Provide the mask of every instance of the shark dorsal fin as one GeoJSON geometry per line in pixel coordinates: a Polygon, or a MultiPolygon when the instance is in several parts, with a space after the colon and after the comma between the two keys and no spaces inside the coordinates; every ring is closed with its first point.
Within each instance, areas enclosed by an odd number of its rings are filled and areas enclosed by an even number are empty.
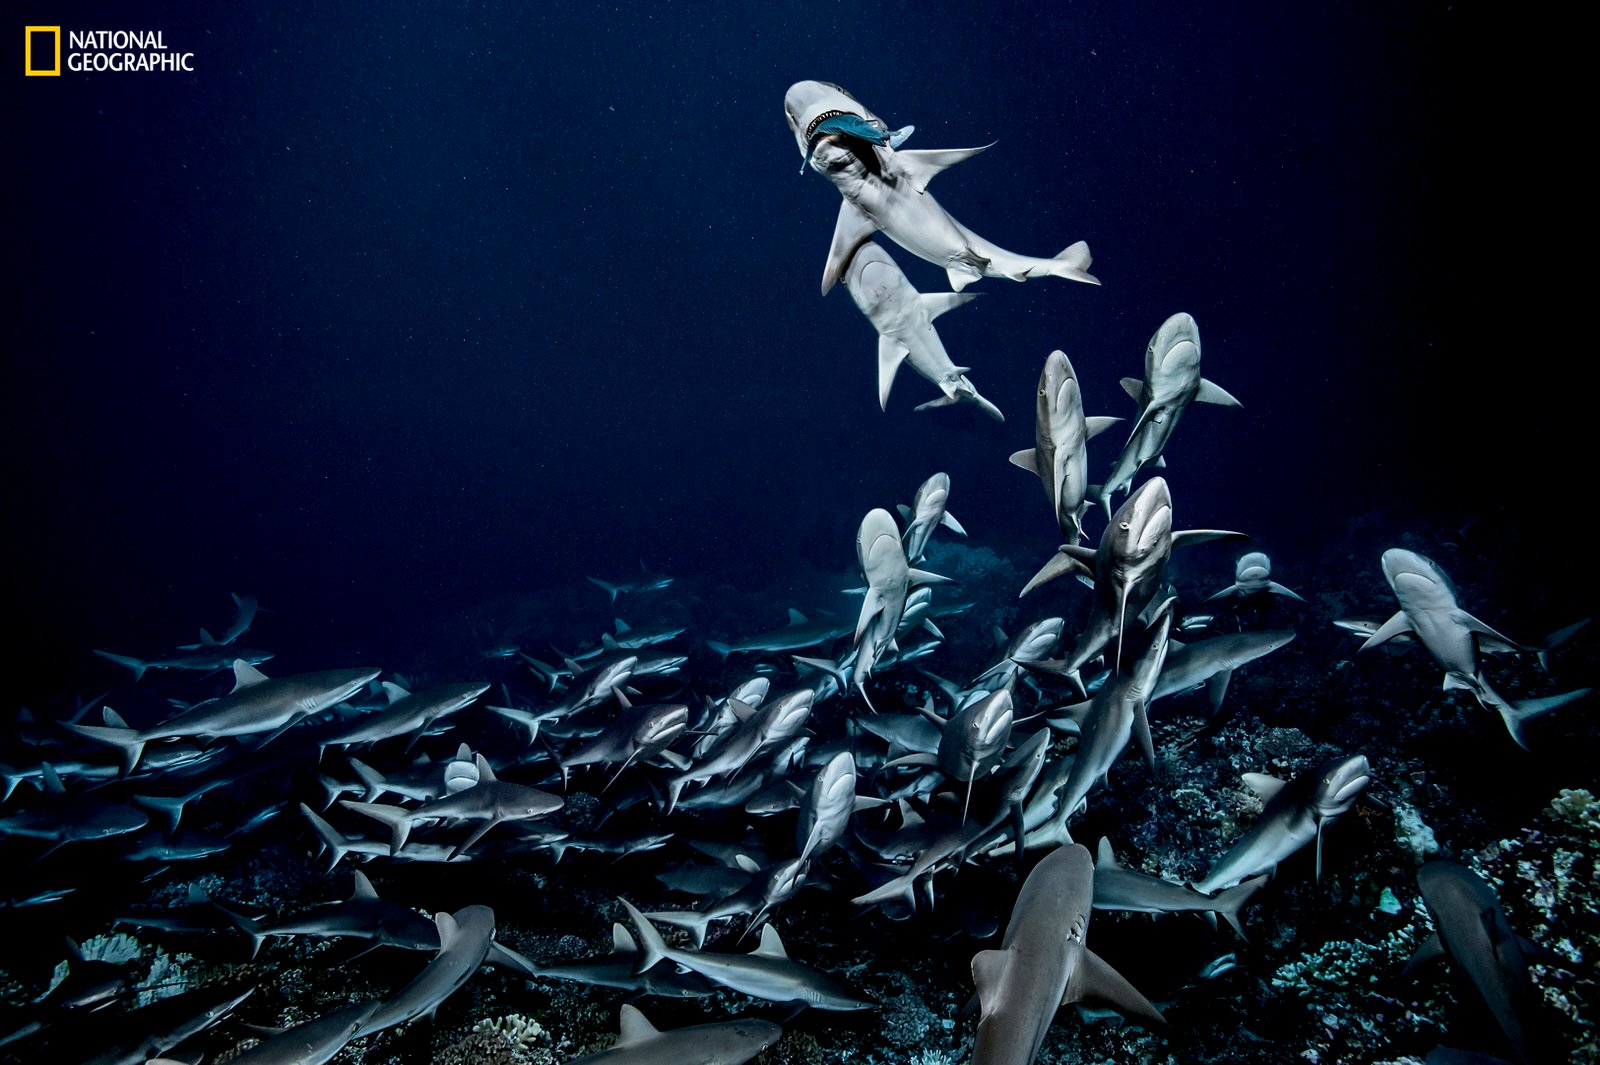
{"type": "Polygon", "coordinates": [[[351,898],[352,900],[363,899],[375,899],[379,897],[367,876],[361,870],[354,870],[354,888],[351,898]]]}
{"type": "Polygon", "coordinates": [[[808,619],[803,613],[796,609],[791,607],[788,611],[788,617],[790,625],[797,625],[806,623],[808,619]]]}
{"type": "Polygon", "coordinates": [[[727,702],[728,708],[740,722],[746,721],[756,713],[756,708],[741,700],[730,698],[727,702]]]}
{"type": "Polygon", "coordinates": [[[777,930],[773,925],[767,924],[762,928],[760,944],[753,953],[762,956],[774,958],[788,959],[788,955],[777,930]]]}
{"type": "Polygon", "coordinates": [[[992,146],[992,144],[973,148],[934,150],[912,150],[898,151],[895,155],[895,161],[913,187],[920,193],[925,191],[929,182],[946,168],[970,158],[992,146]]]}
{"type": "Polygon", "coordinates": [[[619,618],[614,618],[614,627],[617,634],[626,634],[632,628],[619,618]]]}
{"type": "Polygon", "coordinates": [[[621,649],[614,637],[609,633],[602,633],[601,638],[602,645],[608,650],[617,650],[621,649]]]}
{"type": "Polygon", "coordinates": [[[232,662],[235,676],[235,691],[263,683],[268,679],[262,672],[243,659],[236,659],[232,662]]]}
{"type": "Polygon", "coordinates": [[[118,728],[128,728],[127,722],[115,710],[108,706],[102,707],[102,718],[103,722],[106,726],[118,728]]]}
{"type": "Polygon", "coordinates": [[[1268,802],[1282,790],[1286,782],[1269,774],[1253,773],[1244,773],[1241,778],[1242,782],[1264,802],[1268,802]]]}
{"type": "Polygon", "coordinates": [[[461,935],[459,927],[453,915],[444,911],[440,911],[435,914],[435,923],[438,931],[440,944],[440,953],[446,952],[461,935]]]}
{"type": "Polygon", "coordinates": [[[69,960],[73,962],[83,963],[85,959],[79,944],[70,936],[63,936],[69,960]]]}
{"type": "Polygon", "coordinates": [[[65,789],[56,770],[50,763],[46,762],[42,764],[41,782],[45,793],[52,795],[65,795],[65,789]]]}
{"type": "Polygon", "coordinates": [[[207,629],[201,628],[199,631],[201,645],[204,647],[212,647],[217,646],[217,642],[211,635],[207,629]]]}
{"type": "Polygon", "coordinates": [[[626,1003],[620,1007],[619,1037],[615,1046],[619,1048],[628,1046],[648,1040],[657,1036],[659,1032],[639,1009],[626,1003]]]}
{"type": "Polygon", "coordinates": [[[1108,837],[1102,837],[1098,844],[1095,866],[1096,870],[1103,868],[1120,868],[1114,856],[1114,852],[1108,837]]]}
{"type": "Polygon", "coordinates": [[[614,953],[637,953],[637,946],[632,936],[621,922],[614,922],[612,930],[612,949],[614,953]]]}
{"type": "Polygon", "coordinates": [[[392,681],[385,681],[380,684],[389,705],[391,705],[411,694],[408,690],[399,684],[392,681]]]}
{"type": "Polygon", "coordinates": [[[974,983],[977,989],[982,1014],[987,1015],[993,1012],[998,1003],[1008,952],[1004,950],[983,950],[974,956],[971,964],[974,983]]]}

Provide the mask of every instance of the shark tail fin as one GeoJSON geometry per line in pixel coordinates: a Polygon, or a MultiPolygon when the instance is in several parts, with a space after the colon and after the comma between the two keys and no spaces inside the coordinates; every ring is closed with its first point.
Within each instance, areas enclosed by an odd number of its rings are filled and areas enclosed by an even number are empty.
{"type": "Polygon", "coordinates": [[[107,726],[93,726],[77,724],[70,724],[65,727],[79,734],[98,742],[119,748],[122,754],[124,776],[131,774],[141,757],[145,742],[137,731],[132,729],[107,726]]]}
{"type": "Polygon", "coordinates": [[[1087,242],[1081,240],[1064,249],[1049,261],[1048,275],[1098,286],[1101,282],[1088,271],[1093,259],[1087,242]]]}
{"type": "Polygon", "coordinates": [[[699,911],[663,911],[648,913],[644,916],[653,921],[658,921],[688,930],[691,934],[695,949],[703,949],[709,925],[715,918],[699,911]]]}
{"type": "Polygon", "coordinates": [[[147,667],[146,662],[133,657],[120,655],[96,649],[93,653],[98,656],[130,669],[133,673],[133,679],[136,684],[142,677],[147,667]]]}
{"type": "Polygon", "coordinates": [[[305,803],[300,803],[300,809],[322,841],[330,856],[328,871],[332,871],[350,848],[347,840],[336,830],[305,803]]]}
{"type": "Polygon", "coordinates": [[[1240,911],[1253,895],[1270,880],[1270,876],[1263,874],[1224,891],[1216,897],[1215,913],[1225,919],[1241,940],[1248,940],[1239,918],[1240,911]]]}
{"type": "Polygon", "coordinates": [[[1512,701],[1506,699],[1490,688],[1486,682],[1481,681],[1477,692],[1478,698],[1485,706],[1500,713],[1509,732],[1517,744],[1525,750],[1529,749],[1524,728],[1526,722],[1589,695],[1594,689],[1587,687],[1552,696],[1512,701]]]}
{"type": "Polygon", "coordinates": [[[643,973],[667,957],[667,948],[664,940],[645,915],[625,899],[619,898],[636,930],[636,941],[639,948],[640,958],[635,968],[635,973],[643,973]]]}

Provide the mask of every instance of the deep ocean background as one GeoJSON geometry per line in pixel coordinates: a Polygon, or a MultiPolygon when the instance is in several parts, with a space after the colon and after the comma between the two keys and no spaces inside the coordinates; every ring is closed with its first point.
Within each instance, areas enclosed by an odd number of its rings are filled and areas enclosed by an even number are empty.
{"type": "MultiPolygon", "coordinates": [[[[858,519],[944,469],[971,539],[1031,566],[1057,539],[1036,481],[1005,463],[1032,439],[1032,394],[1044,354],[1064,348],[1085,381],[1089,414],[1132,412],[1116,379],[1138,373],[1149,334],[1180,308],[1200,322],[1206,374],[1242,399],[1244,411],[1195,408],[1175,437],[1170,474],[1179,526],[1244,529],[1295,579],[1360,515],[1385,528],[1417,517],[1450,528],[1488,511],[1500,526],[1495,559],[1562,623],[1593,586],[1585,565],[1550,560],[1581,545],[1571,494],[1587,495],[1582,340],[1557,255],[1582,239],[1568,219],[1565,153],[1522,120],[1562,106],[1566,46],[1530,24],[1495,25],[1444,4],[1006,5],[384,5],[358,10],[290,3],[265,9],[25,3],[16,23],[150,27],[195,56],[195,74],[20,77],[13,83],[13,188],[6,211],[16,267],[4,415],[9,552],[5,581],[18,699],[105,685],[119,675],[88,648],[157,655],[201,625],[226,626],[229,591],[250,592],[277,612],[277,643],[302,642],[297,669],[377,656],[442,615],[523,591],[598,597],[582,576],[628,577],[643,559],[654,570],[763,589],[795,565],[848,571],[858,519]],[[883,414],[875,402],[874,335],[843,289],[816,295],[839,196],[800,161],[779,106],[786,86],[806,77],[839,82],[924,149],[999,142],[934,185],[951,213],[1001,246],[1041,256],[1086,238],[1104,286],[982,281],[984,298],[939,322],[947,348],[1009,420],[993,425],[971,407],[912,413],[933,387],[905,373],[883,414]]],[[[894,249],[920,289],[944,289],[943,272],[894,249]]],[[[1090,461],[1102,476],[1116,445],[1100,442],[1090,461]]]]}

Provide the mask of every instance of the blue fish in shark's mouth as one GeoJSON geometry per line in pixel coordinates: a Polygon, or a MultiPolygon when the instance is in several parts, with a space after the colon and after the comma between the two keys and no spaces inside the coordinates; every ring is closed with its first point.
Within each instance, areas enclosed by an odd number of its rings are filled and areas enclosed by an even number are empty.
{"type": "Polygon", "coordinates": [[[807,127],[807,151],[799,173],[803,174],[812,157],[817,143],[823,138],[829,136],[848,136],[879,146],[900,147],[914,131],[915,127],[910,125],[894,131],[885,131],[859,115],[837,110],[830,110],[818,115],[807,127]]]}

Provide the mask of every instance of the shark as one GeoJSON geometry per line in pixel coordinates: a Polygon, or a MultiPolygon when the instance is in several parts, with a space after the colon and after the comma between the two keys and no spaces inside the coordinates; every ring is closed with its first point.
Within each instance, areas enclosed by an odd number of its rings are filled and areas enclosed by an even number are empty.
{"type": "Polygon", "coordinates": [[[387,708],[362,716],[350,725],[321,740],[322,747],[375,743],[389,738],[408,735],[412,738],[407,749],[438,720],[455,713],[469,705],[488,690],[490,684],[473,682],[446,685],[415,694],[394,682],[385,682],[382,687],[389,701],[387,708]]]}
{"type": "Polygon", "coordinates": [[[332,1060],[371,1019],[382,1004],[377,1001],[353,1003],[269,1037],[230,1060],[237,1065],[323,1065],[332,1060]]]}
{"type": "Polygon", "coordinates": [[[1130,618],[1137,619],[1165,585],[1167,564],[1175,547],[1221,539],[1245,539],[1245,534],[1220,530],[1172,530],[1172,498],[1165,479],[1152,477],[1129,495],[1110,520],[1096,549],[1063,543],[1054,557],[1028,582],[1021,595],[1064,573],[1073,572],[1093,578],[1094,600],[1089,619],[1069,658],[1039,662],[1032,667],[1039,671],[1070,676],[1117,639],[1116,663],[1120,664],[1123,636],[1130,618]]]}
{"type": "Polygon", "coordinates": [[[694,972],[679,972],[672,966],[656,966],[642,973],[636,971],[640,957],[637,945],[623,924],[615,922],[612,927],[612,948],[609,954],[542,964],[531,963],[524,975],[534,978],[563,980],[640,992],[654,996],[680,998],[703,997],[714,992],[713,984],[694,972]]]}
{"type": "Polygon", "coordinates": [[[918,293],[892,258],[877,243],[869,240],[856,251],[843,278],[848,293],[878,334],[878,397],[883,411],[901,364],[907,364],[944,393],[940,398],[921,403],[915,409],[919,411],[961,403],[972,403],[994,420],[1005,421],[1002,411],[980,395],[967,375],[972,368],[955,365],[933,325],[939,316],[976,298],[977,293],[918,293]]]}
{"type": "Polygon", "coordinates": [[[788,622],[784,627],[753,636],[727,642],[707,641],[707,646],[723,659],[734,653],[745,653],[802,650],[836,640],[852,631],[851,622],[830,618],[810,619],[800,611],[790,607],[788,611],[788,622]]]}
{"type": "Polygon", "coordinates": [[[1244,781],[1265,803],[1261,813],[1246,832],[1194,888],[1207,895],[1260,874],[1273,872],[1279,863],[1309,843],[1316,843],[1315,875],[1319,880],[1322,866],[1322,839],[1324,827],[1349,810],[1370,781],[1371,773],[1367,757],[1358,755],[1332,757],[1288,782],[1263,774],[1245,774],[1244,781]]]}
{"type": "Polygon", "coordinates": [[[1272,567],[1270,557],[1263,551],[1245,553],[1236,562],[1235,583],[1207,597],[1207,602],[1230,596],[1241,599],[1266,593],[1282,595],[1304,603],[1304,598],[1271,578],[1272,567]]]}
{"type": "Polygon", "coordinates": [[[1066,844],[1051,852],[1035,866],[1023,883],[999,949],[983,950],[973,957],[972,970],[981,1012],[971,1059],[972,1065],[1031,1065],[1042,1045],[1057,1011],[1062,1005],[1091,998],[1105,1001],[1149,1027],[1165,1027],[1165,1019],[1157,1008],[1114,969],[1086,946],[1086,938],[1094,892],[1095,870],[1088,851],[1078,844],[1066,844]]]}
{"type": "Polygon", "coordinates": [[[637,969],[642,973],[664,960],[696,973],[731,990],[757,998],[780,1003],[799,1003],[822,1010],[850,1011],[874,1008],[876,1004],[859,998],[832,977],[791,960],[774,925],[764,925],[759,946],[750,954],[723,954],[678,949],[668,946],[647,918],[628,901],[620,899],[634,926],[642,956],[637,969]]]}
{"type": "MultiPolygon", "coordinates": [[[[607,781],[606,788],[635,761],[644,762],[671,753],[667,750],[689,727],[689,712],[686,704],[650,704],[632,707],[626,710],[590,744],[572,754],[557,757],[565,783],[571,768],[592,764],[621,764],[607,781]]],[[[688,762],[679,758],[678,768],[687,768],[688,762]]]]}
{"type": "Polygon", "coordinates": [[[1213,896],[1204,895],[1186,885],[1175,883],[1120,866],[1109,839],[1102,837],[1099,843],[1095,862],[1093,907],[1100,910],[1161,914],[1165,913],[1196,912],[1208,918],[1214,928],[1217,916],[1223,917],[1241,939],[1245,938],[1239,915],[1241,909],[1270,878],[1265,875],[1258,876],[1213,896]]]}
{"type": "Polygon", "coordinates": [[[1010,457],[1011,464],[1038,475],[1062,535],[1073,545],[1084,539],[1082,521],[1088,509],[1087,441],[1123,420],[1115,417],[1085,417],[1081,389],[1070,360],[1060,349],[1048,354],[1038,384],[1035,418],[1035,447],[1014,452],[1010,457]]]}
{"type": "Polygon", "coordinates": [[[1172,640],[1151,701],[1205,687],[1211,720],[1217,719],[1234,671],[1286,645],[1297,636],[1291,630],[1264,630],[1220,635],[1189,643],[1172,640]]]}
{"type": "Polygon", "coordinates": [[[674,578],[668,575],[652,573],[641,559],[640,564],[640,575],[632,581],[612,582],[593,577],[586,578],[608,594],[609,601],[614,604],[620,594],[637,594],[664,589],[673,583],[674,578]]]}
{"type": "Polygon", "coordinates": [[[932,475],[919,486],[910,506],[902,505],[898,508],[905,527],[903,542],[908,563],[914,565],[922,562],[929,541],[935,528],[942,526],[963,537],[968,534],[947,508],[950,490],[950,479],[947,473],[939,472],[932,475]]]}
{"type": "Polygon", "coordinates": [[[125,772],[132,773],[147,743],[180,739],[212,740],[269,733],[257,746],[262,746],[299,721],[345,701],[377,677],[381,669],[345,669],[308,673],[270,679],[241,658],[232,662],[236,685],[228,695],[196,705],[155,726],[140,730],[108,726],[68,725],[77,733],[122,750],[125,772]]]}
{"type": "Polygon", "coordinates": [[[538,819],[563,808],[564,799],[527,785],[499,780],[482,754],[475,757],[478,779],[472,786],[428,802],[412,810],[383,805],[340,800],[341,805],[372,817],[390,826],[392,833],[391,854],[399,854],[405,846],[412,828],[417,822],[438,819],[477,821],[479,826],[453,851],[452,858],[465,853],[496,825],[504,821],[538,819]]]}
{"type": "Polygon", "coordinates": [[[1088,792],[1106,777],[1136,731],[1148,766],[1154,767],[1155,760],[1147,713],[1168,649],[1173,599],[1166,602],[1157,612],[1144,649],[1125,674],[1116,674],[1100,687],[1089,701],[1069,709],[1079,722],[1079,740],[1056,814],[1063,830],[1069,818],[1085,805],[1088,792]]]}
{"type": "Polygon", "coordinates": [[[129,669],[135,682],[139,681],[147,670],[156,669],[212,673],[230,668],[235,660],[241,660],[255,666],[273,659],[274,655],[271,651],[244,648],[211,640],[186,649],[189,653],[162,658],[146,659],[96,649],[94,654],[129,669]]]}
{"type": "Polygon", "coordinates": [[[1512,702],[1495,691],[1483,676],[1477,657],[1480,641],[1490,641],[1532,654],[1539,650],[1516,643],[1461,608],[1455,586],[1437,564],[1413,550],[1393,548],[1383,552],[1381,566],[1401,608],[1368,637],[1359,650],[1366,651],[1400,635],[1410,635],[1420,642],[1445,669],[1444,690],[1463,689],[1472,692],[1485,707],[1499,713],[1512,739],[1527,750],[1526,723],[1533,718],[1590,694],[1591,689],[1585,688],[1553,696],[1512,702]]]}
{"type": "Polygon", "coordinates": [[[393,996],[380,1005],[354,1033],[360,1037],[405,1023],[420,1016],[432,1017],[444,1000],[461,988],[485,961],[495,936],[495,919],[492,909],[482,905],[472,905],[452,913],[441,911],[435,914],[440,950],[418,976],[393,996]]]}
{"type": "Polygon", "coordinates": [[[871,710],[871,703],[865,692],[864,683],[878,661],[897,650],[896,639],[910,587],[914,584],[950,582],[947,578],[909,566],[895,519],[885,510],[876,507],[863,518],[856,540],[858,562],[868,584],[853,638],[856,656],[850,679],[852,684],[871,710]]]}
{"type": "Polygon", "coordinates": [[[1021,281],[1049,276],[1100,284],[1088,271],[1092,260],[1087,243],[1079,240],[1049,260],[1016,254],[989,242],[955,220],[926,190],[931,179],[948,167],[977,154],[985,148],[903,151],[846,134],[813,140],[822,123],[840,116],[854,116],[883,131],[887,125],[840,86],[812,80],[797,82],[785,92],[785,117],[802,155],[810,154],[810,166],[832,182],[843,198],[820,289],[824,296],[844,274],[857,250],[878,230],[913,254],[945,269],[952,288],[957,292],[983,276],[1021,281]]]}
{"type": "Polygon", "coordinates": [[[1490,885],[1466,866],[1443,859],[1426,862],[1417,873],[1418,886],[1437,929],[1412,957],[1403,974],[1408,977],[1438,958],[1448,957],[1455,970],[1494,1019],[1520,1063],[1532,1060],[1528,1016],[1537,999],[1527,970],[1529,956],[1542,961],[1550,952],[1515,933],[1490,885]]]}
{"type": "Polygon", "coordinates": [[[774,1023],[757,1019],[742,1019],[694,1025],[668,1031],[660,1031],[634,1006],[625,1003],[620,1009],[618,1041],[612,1048],[574,1060],[573,1065],[743,1065],[782,1038],[782,1027],[774,1023]]]}
{"type": "Polygon", "coordinates": [[[1137,472],[1161,464],[1164,451],[1183,413],[1194,401],[1241,408],[1242,404],[1222,388],[1200,376],[1201,349],[1198,328],[1192,316],[1181,311],[1168,318],[1157,330],[1146,348],[1144,380],[1126,378],[1120,383],[1138,405],[1139,415],[1099,494],[1108,515],[1114,493],[1130,486],[1137,472]]]}

